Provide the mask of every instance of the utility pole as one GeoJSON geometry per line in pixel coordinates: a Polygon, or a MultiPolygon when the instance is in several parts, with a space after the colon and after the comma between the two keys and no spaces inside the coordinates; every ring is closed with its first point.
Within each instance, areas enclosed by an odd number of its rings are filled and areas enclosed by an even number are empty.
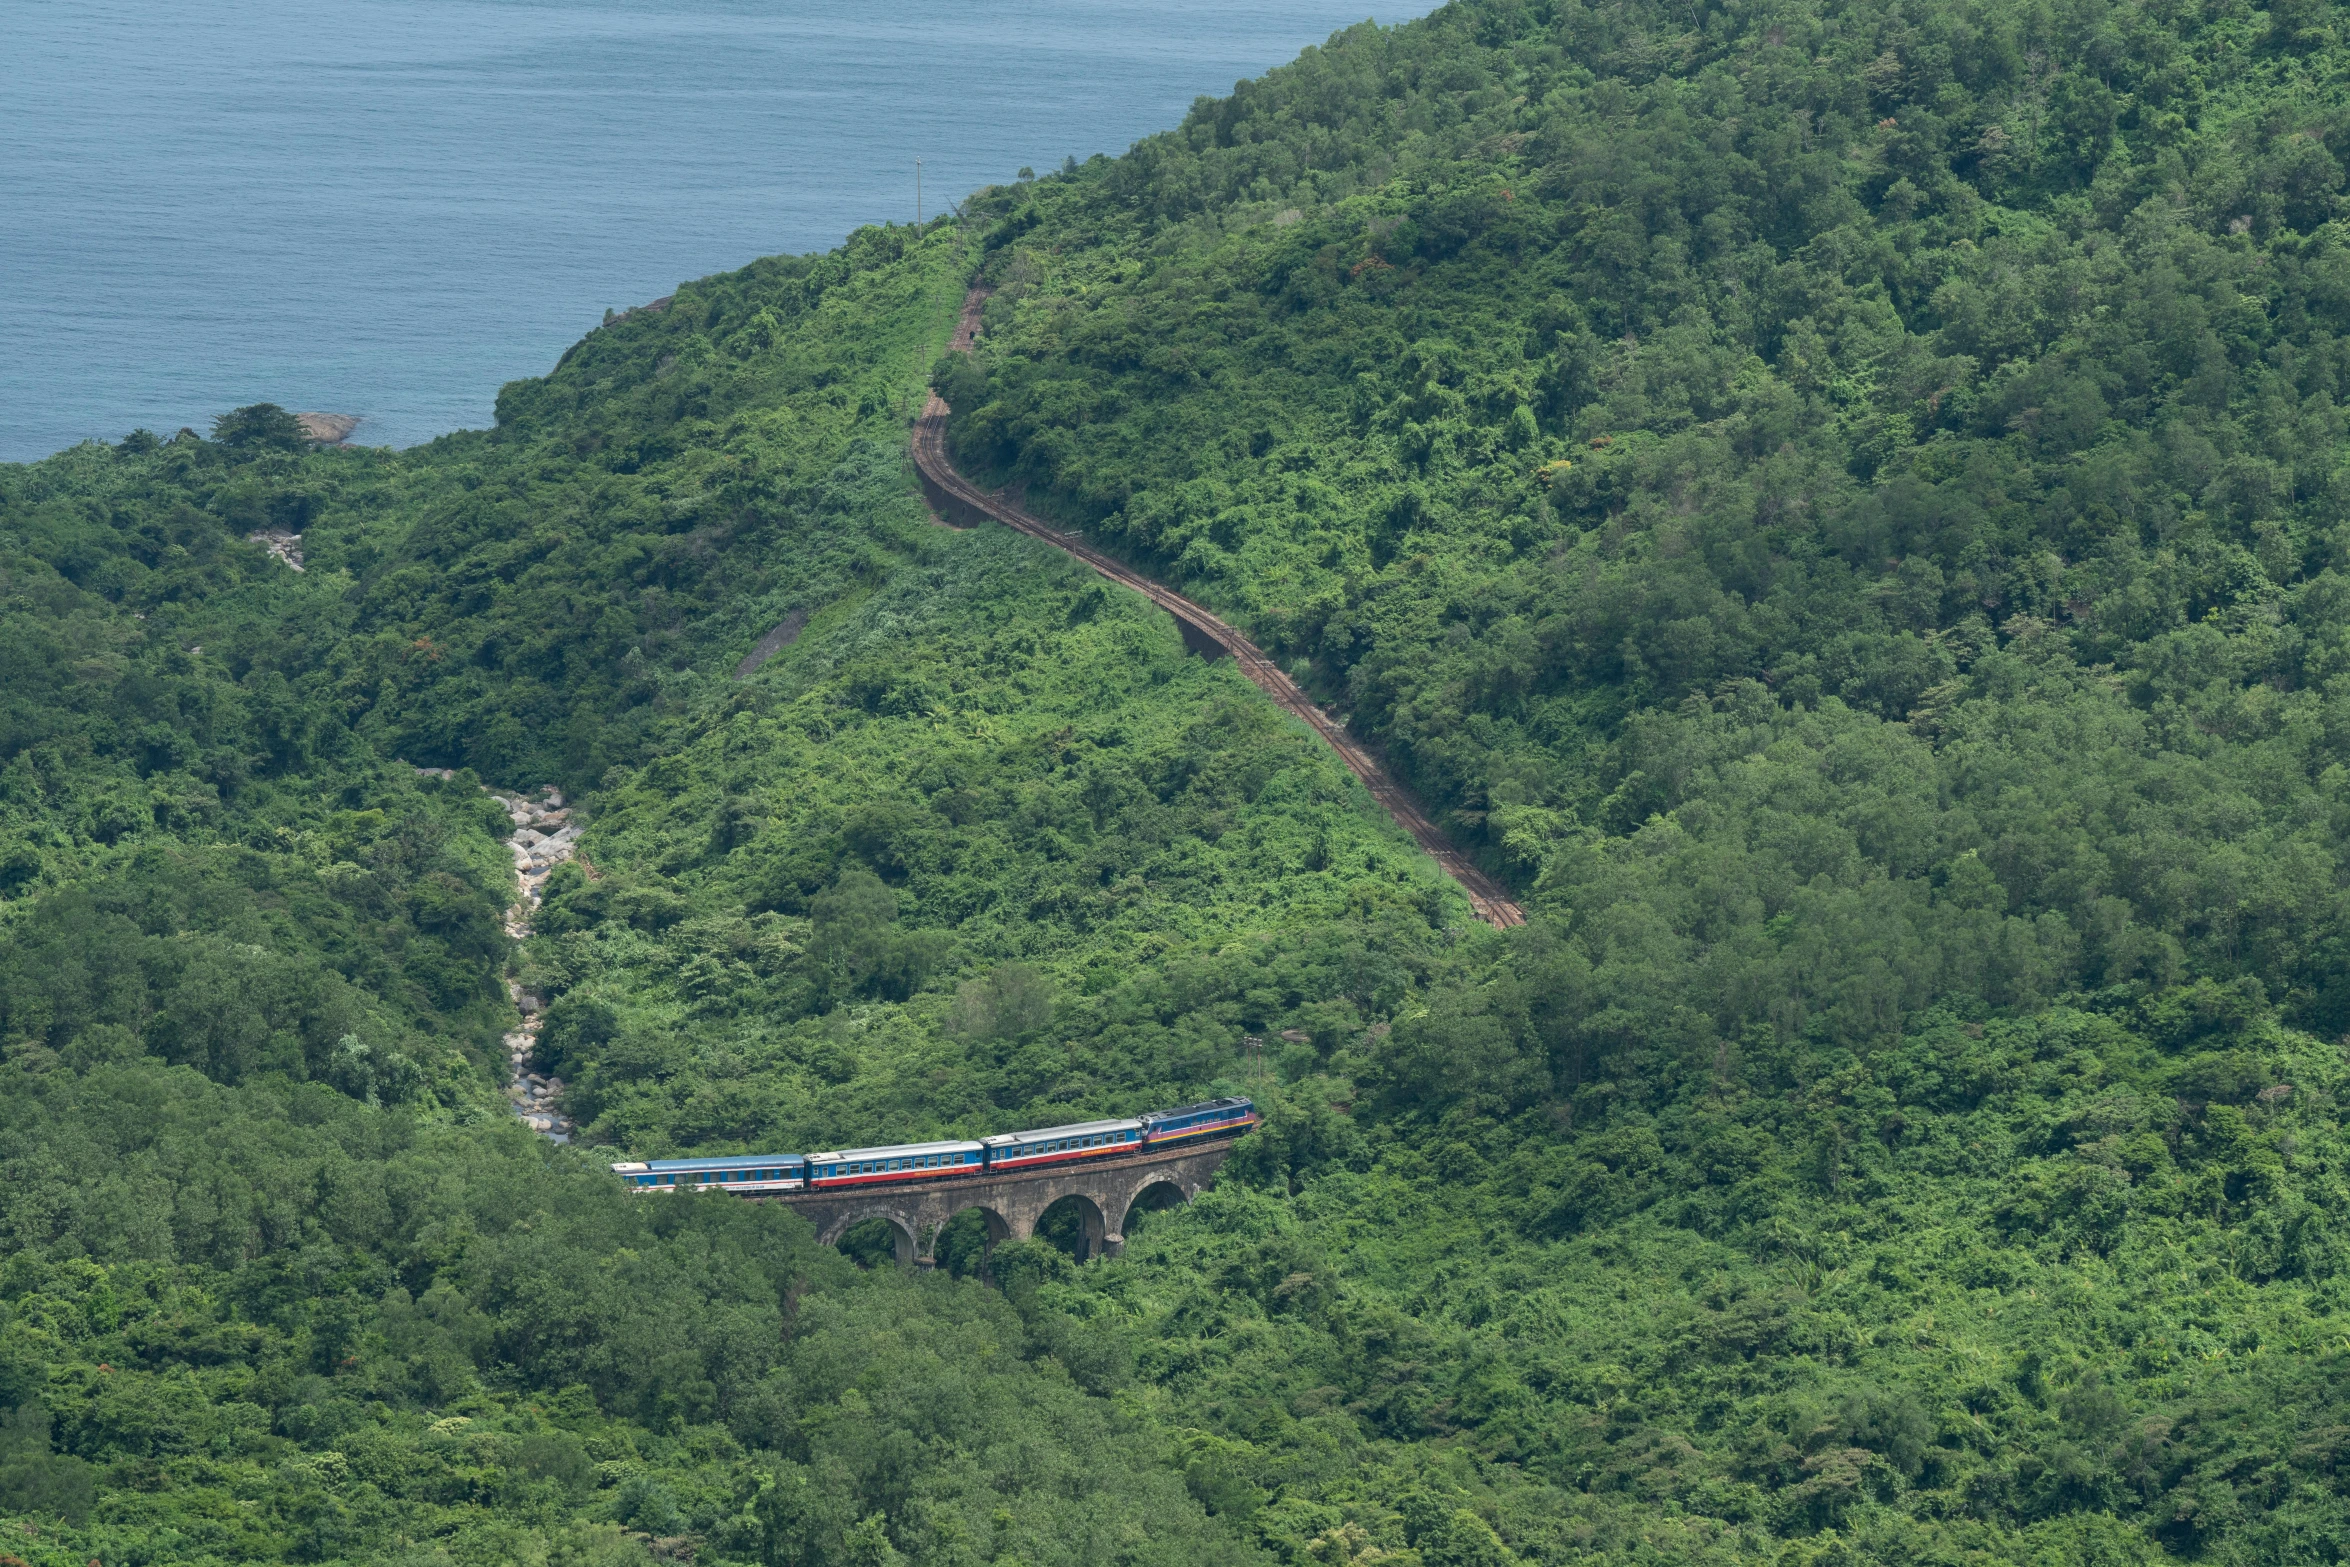
{"type": "Polygon", "coordinates": [[[917,227],[920,227],[922,220],[922,200],[921,181],[923,160],[917,158],[915,162],[917,193],[917,227]]]}

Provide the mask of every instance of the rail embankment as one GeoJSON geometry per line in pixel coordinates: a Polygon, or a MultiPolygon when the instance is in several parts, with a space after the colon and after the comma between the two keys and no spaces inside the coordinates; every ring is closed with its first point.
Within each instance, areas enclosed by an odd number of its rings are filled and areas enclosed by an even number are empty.
{"type": "MultiPolygon", "coordinates": [[[[1175,617],[1194,647],[1207,646],[1233,657],[1241,672],[1282,707],[1308,725],[1367,787],[1377,801],[1464,890],[1479,918],[1502,929],[1525,923],[1523,911],[1499,884],[1461,853],[1368,748],[1310,699],[1279,665],[1245,636],[1197,603],[1128,567],[1075,535],[1040,519],[1009,496],[979,489],[955,469],[945,443],[948,406],[933,392],[914,430],[913,455],[928,501],[944,520],[965,525],[989,518],[1072,555],[1109,580],[1145,596],[1175,617]]],[[[969,351],[976,335],[983,292],[975,289],[966,300],[950,350],[969,351]]]]}

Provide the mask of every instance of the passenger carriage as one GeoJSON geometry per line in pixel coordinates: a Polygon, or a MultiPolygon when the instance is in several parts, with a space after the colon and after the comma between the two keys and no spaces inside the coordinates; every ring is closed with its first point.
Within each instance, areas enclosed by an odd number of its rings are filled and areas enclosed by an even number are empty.
{"type": "Polygon", "coordinates": [[[1143,1122],[1131,1120],[1099,1121],[983,1137],[990,1173],[1027,1170],[1115,1157],[1141,1151],[1143,1122]]]}
{"type": "Polygon", "coordinates": [[[632,1190],[720,1189],[745,1195],[802,1190],[806,1186],[807,1159],[801,1155],[766,1154],[728,1157],[615,1163],[612,1168],[632,1190]]]}
{"type": "Polygon", "coordinates": [[[953,1141],[812,1153],[807,1158],[809,1187],[819,1189],[877,1186],[978,1175],[984,1170],[985,1150],[981,1142],[953,1141]]]}

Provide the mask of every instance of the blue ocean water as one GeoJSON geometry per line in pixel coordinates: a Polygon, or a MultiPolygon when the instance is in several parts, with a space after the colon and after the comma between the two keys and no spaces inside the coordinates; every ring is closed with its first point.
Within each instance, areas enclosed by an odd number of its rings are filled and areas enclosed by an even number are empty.
{"type": "MultiPolygon", "coordinates": [[[[251,401],[364,416],[354,441],[398,446],[487,421],[502,382],[542,371],[603,315],[763,254],[829,248],[859,224],[913,217],[917,157],[929,211],[981,185],[1127,145],[1365,15],[1370,0],[459,0],[0,0],[9,64],[0,103],[0,459],[19,460],[144,426],[166,434],[251,401]]],[[[1427,0],[1399,0],[1386,22],[1426,9],[1427,0]]]]}

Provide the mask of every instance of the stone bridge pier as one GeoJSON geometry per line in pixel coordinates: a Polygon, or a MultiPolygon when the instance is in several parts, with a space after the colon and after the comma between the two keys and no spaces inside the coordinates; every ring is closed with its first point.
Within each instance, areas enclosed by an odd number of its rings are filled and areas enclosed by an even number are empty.
{"type": "Polygon", "coordinates": [[[1078,1198],[1084,1239],[1082,1260],[1121,1253],[1127,1220],[1137,1203],[1158,1188],[1169,1188],[1185,1203],[1207,1188],[1232,1149],[1229,1140],[1209,1145],[1155,1152],[1046,1171],[909,1183],[895,1187],[802,1192],[761,1199],[791,1206],[811,1221],[822,1244],[835,1244],[854,1226],[872,1218],[890,1225],[900,1265],[934,1267],[937,1236],[951,1218],[976,1208],[984,1215],[989,1245],[1030,1238],[1047,1209],[1066,1198],[1078,1198]]]}

